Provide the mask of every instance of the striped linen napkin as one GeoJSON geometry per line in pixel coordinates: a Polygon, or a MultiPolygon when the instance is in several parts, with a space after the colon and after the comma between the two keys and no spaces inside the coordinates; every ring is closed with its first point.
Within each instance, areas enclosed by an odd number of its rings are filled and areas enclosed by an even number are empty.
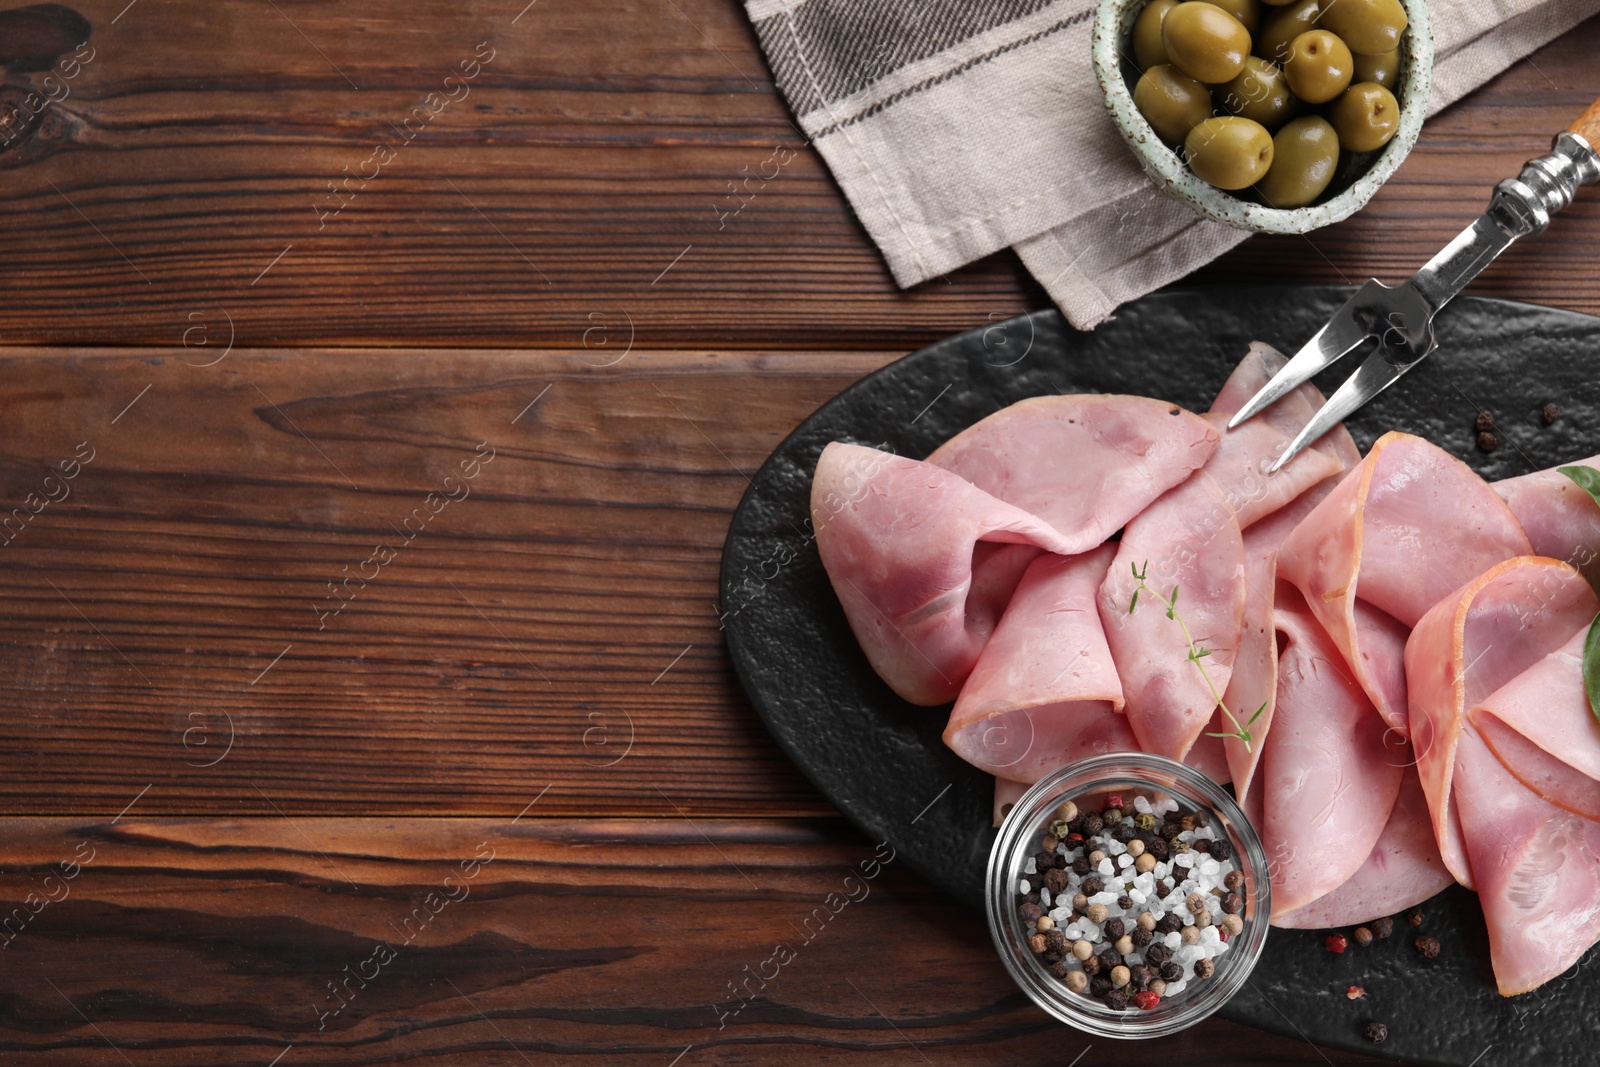
{"type": "MultiPolygon", "coordinates": [[[[1239,243],[1248,235],[1203,218],[1152,188],[1112,125],[1091,68],[1089,44],[1094,0],[746,0],[746,8],[779,86],[807,136],[823,156],[902,288],[936,277],[1010,245],[1075,326],[1087,329],[1108,318],[1117,306],[1184,276],[1239,243]]],[[[1430,113],[1439,110],[1600,10],[1600,0],[1435,0],[1431,7],[1437,54],[1430,113]]]]}

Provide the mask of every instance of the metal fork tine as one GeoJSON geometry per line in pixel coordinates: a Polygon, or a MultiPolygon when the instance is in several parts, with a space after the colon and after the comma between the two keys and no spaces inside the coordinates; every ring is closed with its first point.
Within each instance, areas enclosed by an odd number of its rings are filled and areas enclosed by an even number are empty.
{"type": "Polygon", "coordinates": [[[1397,365],[1388,359],[1388,350],[1381,344],[1344,383],[1306,425],[1279,458],[1269,469],[1268,473],[1275,473],[1311,444],[1393,383],[1415,364],[1397,365]]]}
{"type": "Polygon", "coordinates": [[[1365,288],[1338,309],[1330,319],[1266,385],[1228,421],[1228,429],[1234,428],[1309,380],[1355,348],[1370,336],[1370,331],[1357,321],[1354,312],[1357,297],[1367,292],[1365,288]]]}

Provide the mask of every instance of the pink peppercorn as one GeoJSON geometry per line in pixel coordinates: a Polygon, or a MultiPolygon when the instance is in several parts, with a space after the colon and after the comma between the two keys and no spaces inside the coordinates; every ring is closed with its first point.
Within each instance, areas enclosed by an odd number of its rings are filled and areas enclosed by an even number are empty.
{"type": "Polygon", "coordinates": [[[1133,1003],[1139,1008],[1143,1010],[1150,1010],[1156,1007],[1159,1002],[1160,998],[1156,992],[1147,990],[1136,994],[1132,999],[1133,1003]]]}
{"type": "Polygon", "coordinates": [[[1341,933],[1335,933],[1326,937],[1325,942],[1325,947],[1327,951],[1332,953],[1341,954],[1346,950],[1348,943],[1346,936],[1341,933]]]}

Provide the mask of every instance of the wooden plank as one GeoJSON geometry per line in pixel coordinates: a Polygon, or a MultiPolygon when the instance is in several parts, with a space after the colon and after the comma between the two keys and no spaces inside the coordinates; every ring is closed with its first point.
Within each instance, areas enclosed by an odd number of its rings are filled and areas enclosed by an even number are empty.
{"type": "MultiPolygon", "coordinates": [[[[96,52],[21,146],[0,154],[9,193],[1,204],[0,336],[22,342],[175,344],[200,316],[230,315],[241,345],[577,346],[597,316],[628,317],[646,346],[904,350],[1047,302],[1008,253],[903,294],[896,289],[818,156],[803,145],[769,79],[742,8],[731,0],[603,0],[582,6],[509,2],[421,0],[395,12],[375,4],[277,5],[221,0],[175,29],[177,7],[145,0],[116,17],[126,0],[83,3],[96,52]],[[407,128],[404,123],[484,41],[493,52],[459,100],[407,128]]],[[[1404,278],[1479,211],[1494,182],[1513,173],[1599,91],[1600,22],[1590,21],[1433,122],[1400,173],[1359,217],[1306,238],[1256,238],[1191,281],[1404,278]]],[[[1478,290],[1600,312],[1600,276],[1588,270],[1599,209],[1592,195],[1478,283],[1478,290]]]]}
{"type": "Polygon", "coordinates": [[[619,353],[599,349],[558,352],[256,351],[186,350],[12,350],[1,359],[0,450],[0,686],[8,695],[0,743],[11,755],[0,781],[0,813],[113,815],[148,785],[141,809],[154,813],[513,814],[543,789],[549,814],[820,813],[832,811],[778,752],[738,691],[720,641],[716,583],[728,517],[752,474],[790,426],[885,358],[880,354],[619,353]]]}
{"type": "MultiPolygon", "coordinates": [[[[7,854],[0,895],[12,910],[0,976],[0,1056],[9,1064],[164,1064],[583,1063],[690,1067],[714,1063],[968,1064],[1070,1062],[1092,1045],[1087,1062],[1108,1062],[1114,1047],[1051,1022],[1015,989],[997,961],[984,924],[909,875],[901,861],[828,821],[672,820],[663,822],[415,819],[146,819],[140,806],[116,823],[18,819],[3,823],[7,854]],[[781,942],[794,956],[776,969],[767,963],[781,942]]],[[[1214,1021],[1162,1043],[1163,1061],[1189,1064],[1349,1064],[1373,1062],[1214,1021]]]]}

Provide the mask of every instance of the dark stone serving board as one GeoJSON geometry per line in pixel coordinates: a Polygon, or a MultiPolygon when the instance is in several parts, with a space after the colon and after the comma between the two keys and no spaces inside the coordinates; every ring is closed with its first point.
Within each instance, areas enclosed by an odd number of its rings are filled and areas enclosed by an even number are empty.
{"type": "MultiPolygon", "coordinates": [[[[901,702],[875,675],[855,642],[810,536],[807,501],[815,460],[832,439],[887,445],[900,455],[921,458],[958,431],[1015,400],[1056,391],[1151,394],[1202,411],[1252,339],[1296,351],[1350,292],[1338,287],[1230,287],[1169,291],[1136,301],[1091,334],[1071,330],[1055,312],[1040,312],[962,334],[916,352],[854,384],[807,419],[765,462],[734,516],[724,551],[720,593],[731,659],[754,706],[789,757],[871,840],[888,840],[920,874],[981,914],[982,876],[991,841],[991,779],[958,759],[940,741],[947,709],[922,709],[901,702]]],[[[1249,984],[1221,1012],[1226,1018],[1328,1045],[1455,1067],[1594,1064],[1600,1061],[1600,953],[1590,952],[1579,965],[1533,994],[1505,1000],[1494,989],[1482,916],[1474,894],[1455,886],[1428,903],[1420,932],[1400,922],[1393,938],[1337,955],[1325,952],[1319,932],[1274,930],[1249,984]],[[1437,959],[1424,961],[1411,945],[1416,932],[1436,935],[1445,947],[1437,959]],[[1389,1024],[1389,1040],[1375,1048],[1361,1034],[1371,1019],[1389,1024]],[[1346,999],[1350,984],[1365,986],[1365,999],[1346,999]]],[[[1438,319],[1439,351],[1353,419],[1350,426],[1362,449],[1391,427],[1425,436],[1494,479],[1600,452],[1600,318],[1521,304],[1463,296],[1438,319]],[[1486,407],[1499,421],[1500,448],[1489,455],[1477,449],[1473,416],[1486,407]],[[1542,425],[1539,409],[1553,400],[1565,410],[1553,427],[1542,425]]],[[[1327,373],[1324,390],[1354,370],[1350,358],[1327,373]]]]}

